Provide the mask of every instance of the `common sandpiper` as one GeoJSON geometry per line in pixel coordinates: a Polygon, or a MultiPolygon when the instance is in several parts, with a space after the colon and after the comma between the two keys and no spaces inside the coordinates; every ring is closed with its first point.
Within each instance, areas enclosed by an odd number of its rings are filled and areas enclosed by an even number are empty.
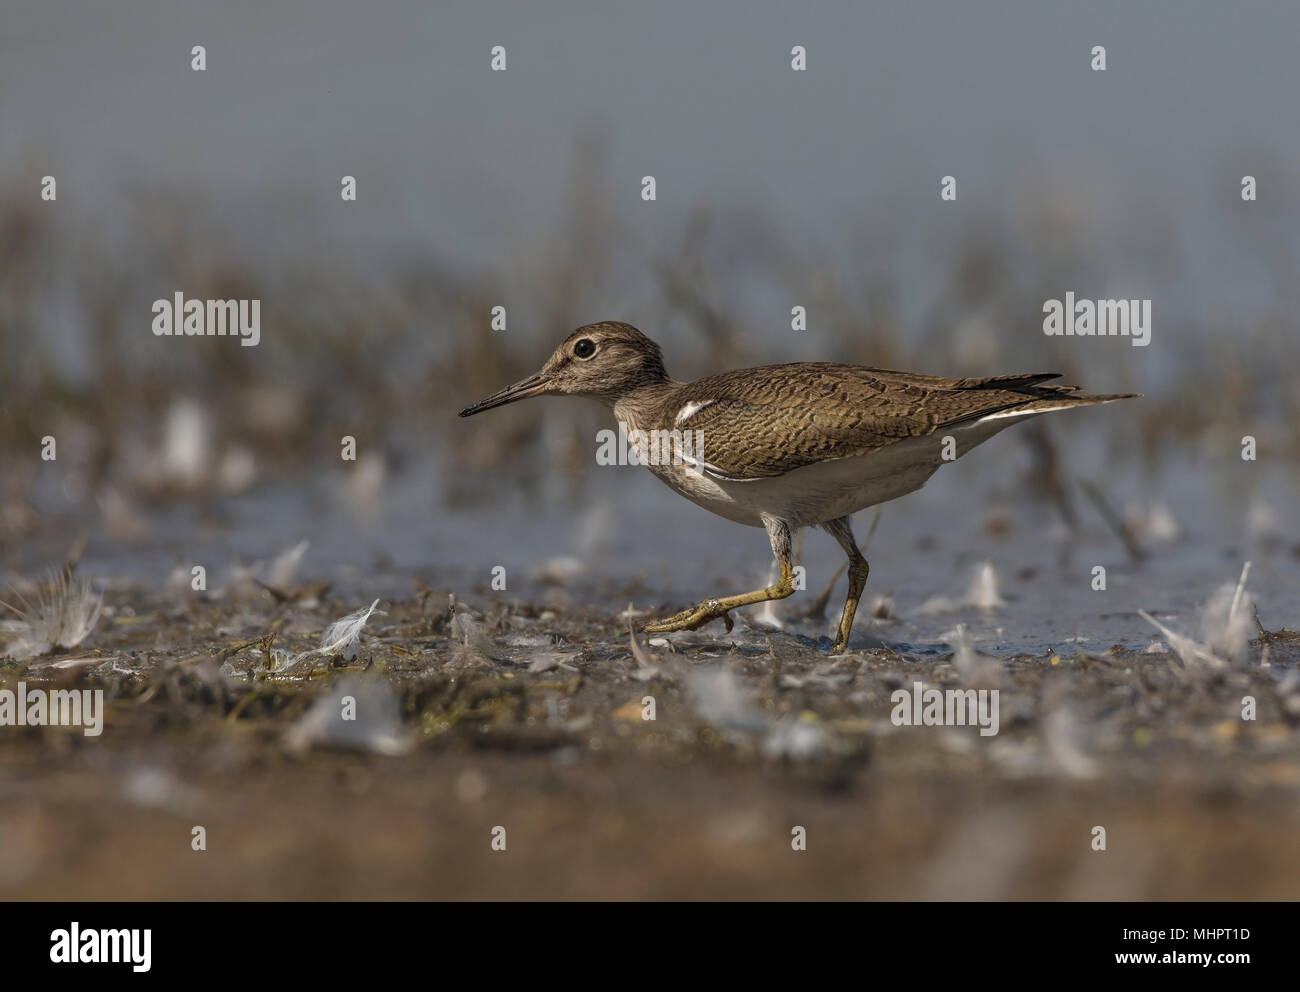
{"type": "Polygon", "coordinates": [[[845,652],[869,568],[852,535],[851,514],[917,490],[940,467],[1013,424],[1047,412],[1110,402],[1137,394],[1086,395],[1071,386],[1042,384],[1058,373],[1032,373],[969,378],[951,378],[832,363],[793,363],[724,372],[687,383],[673,381],[666,373],[660,347],[632,325],[614,321],[589,324],[569,334],[537,373],[460,411],[461,418],[532,396],[555,394],[587,396],[604,403],[632,436],[670,438],[672,457],[644,458],[653,473],[678,493],[724,518],[766,530],[779,572],[776,583],[748,593],[714,598],[643,628],[654,633],[696,629],[720,617],[731,631],[731,610],[793,594],[792,536],[802,527],[820,526],[835,538],[848,557],[849,588],[831,653],[845,652]]]}

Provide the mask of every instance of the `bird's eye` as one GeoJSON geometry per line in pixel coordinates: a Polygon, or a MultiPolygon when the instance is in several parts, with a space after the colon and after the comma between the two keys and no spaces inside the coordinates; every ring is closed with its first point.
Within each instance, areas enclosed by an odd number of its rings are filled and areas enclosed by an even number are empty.
{"type": "Polygon", "coordinates": [[[592,357],[596,350],[596,345],[590,338],[582,338],[576,342],[573,348],[573,354],[580,359],[588,359],[592,357]]]}

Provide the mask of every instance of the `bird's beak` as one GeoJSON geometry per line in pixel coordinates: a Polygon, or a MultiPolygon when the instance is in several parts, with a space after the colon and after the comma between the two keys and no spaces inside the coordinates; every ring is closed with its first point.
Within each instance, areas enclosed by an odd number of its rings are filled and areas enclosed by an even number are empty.
{"type": "Polygon", "coordinates": [[[549,383],[549,377],[540,372],[501,390],[461,410],[458,417],[467,417],[492,408],[504,405],[544,392],[549,383]]]}

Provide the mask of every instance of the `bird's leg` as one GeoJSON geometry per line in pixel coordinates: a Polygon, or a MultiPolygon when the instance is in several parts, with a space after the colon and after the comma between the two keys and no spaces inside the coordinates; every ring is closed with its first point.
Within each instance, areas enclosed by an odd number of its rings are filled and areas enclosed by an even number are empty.
{"type": "Polygon", "coordinates": [[[849,588],[839,625],[837,637],[831,649],[832,654],[842,653],[846,650],[856,612],[869,572],[868,563],[857,546],[852,533],[850,518],[846,516],[824,523],[823,528],[835,538],[848,555],[849,588]]]}
{"type": "Polygon", "coordinates": [[[790,528],[785,522],[764,514],[763,519],[780,573],[776,582],[764,588],[739,595],[706,600],[695,607],[663,620],[647,623],[643,629],[649,633],[662,633],[683,630],[694,630],[715,619],[723,618],[729,633],[733,626],[729,610],[790,596],[794,590],[790,528]]]}

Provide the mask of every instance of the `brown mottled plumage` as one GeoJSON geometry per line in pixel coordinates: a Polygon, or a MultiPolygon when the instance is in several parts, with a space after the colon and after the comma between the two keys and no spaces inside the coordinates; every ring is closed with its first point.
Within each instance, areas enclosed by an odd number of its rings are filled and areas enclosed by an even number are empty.
{"type": "Polygon", "coordinates": [[[830,363],[796,363],[724,372],[685,384],[667,377],[659,347],[634,327],[620,322],[602,322],[577,329],[557,348],[540,372],[461,411],[462,417],[536,394],[586,395],[602,401],[630,430],[673,432],[673,462],[649,465],[654,474],[684,496],[726,518],[766,528],[782,577],[775,585],[747,594],[711,600],[645,629],[653,631],[693,629],[718,617],[730,622],[730,609],[792,594],[791,533],[802,526],[822,526],[838,540],[850,558],[850,587],[833,652],[844,651],[868,568],[855,544],[849,522],[850,513],[918,489],[939,466],[1017,421],[1049,411],[1108,402],[1133,395],[1085,395],[1072,386],[1041,385],[1056,373],[949,378],[830,363]]]}

